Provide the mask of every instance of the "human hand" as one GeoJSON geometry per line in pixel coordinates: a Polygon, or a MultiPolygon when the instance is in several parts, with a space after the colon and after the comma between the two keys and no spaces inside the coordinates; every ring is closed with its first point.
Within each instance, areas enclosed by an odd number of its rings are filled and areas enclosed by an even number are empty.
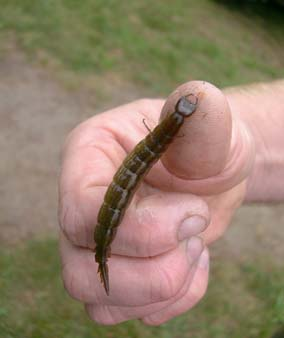
{"type": "Polygon", "coordinates": [[[94,258],[93,234],[98,212],[106,190],[116,170],[126,156],[148,132],[142,122],[144,117],[151,130],[156,125],[164,102],[160,100],[140,100],[96,116],[79,125],[68,137],[65,145],[60,183],[60,199],[59,214],[61,229],[60,245],[63,269],[63,278],[65,286],[70,295],[86,304],[86,309],[91,318],[102,324],[113,324],[140,317],[146,324],[158,325],[191,308],[201,299],[207,289],[209,262],[206,245],[220,237],[227,227],[236,208],[241,204],[246,192],[246,178],[250,171],[254,157],[253,141],[246,127],[239,118],[232,115],[224,95],[212,85],[202,82],[190,82],[180,87],[168,98],[162,114],[172,110],[178,97],[192,93],[200,95],[197,110],[185,123],[180,133],[161,161],[155,165],[144,180],[129,206],[112,245],[112,255],[109,260],[110,296],[106,295],[97,273],[97,264],[94,258]]]}

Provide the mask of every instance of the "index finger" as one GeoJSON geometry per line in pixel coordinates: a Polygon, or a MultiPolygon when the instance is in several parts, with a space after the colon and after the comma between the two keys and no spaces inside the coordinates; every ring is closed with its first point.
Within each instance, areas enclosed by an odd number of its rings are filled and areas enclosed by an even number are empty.
{"type": "Polygon", "coordinates": [[[93,247],[93,236],[86,225],[92,223],[94,228],[95,219],[89,219],[95,215],[85,210],[98,210],[103,198],[101,198],[110,182],[112,177],[129,150],[141,139],[146,132],[145,128],[141,122],[145,112],[150,116],[157,119],[163,102],[160,100],[151,100],[152,103],[141,101],[128,104],[91,118],[78,126],[69,134],[63,147],[62,164],[61,172],[59,182],[59,218],[60,224],[69,239],[74,243],[86,243],[86,246],[93,247]],[[93,194],[92,198],[86,197],[89,193],[93,194]],[[121,130],[125,133],[124,136],[121,130]]]}

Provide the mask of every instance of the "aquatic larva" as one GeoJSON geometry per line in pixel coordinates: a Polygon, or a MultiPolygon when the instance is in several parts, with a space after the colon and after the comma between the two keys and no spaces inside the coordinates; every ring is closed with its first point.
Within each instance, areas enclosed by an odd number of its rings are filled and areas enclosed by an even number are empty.
{"type": "Polygon", "coordinates": [[[126,209],[132,198],[135,191],[145,175],[150,169],[154,163],[158,161],[171,143],[183,124],[185,118],[189,117],[196,110],[198,98],[192,103],[183,95],[175,105],[175,110],[160,122],[143,140],[138,143],[130,154],[124,160],[114,176],[112,182],[108,188],[104,197],[104,201],[98,213],[97,224],[94,231],[95,251],[95,259],[98,264],[98,270],[107,295],[109,295],[109,282],[107,260],[110,256],[110,246],[115,236],[118,227],[122,219],[126,209]]]}

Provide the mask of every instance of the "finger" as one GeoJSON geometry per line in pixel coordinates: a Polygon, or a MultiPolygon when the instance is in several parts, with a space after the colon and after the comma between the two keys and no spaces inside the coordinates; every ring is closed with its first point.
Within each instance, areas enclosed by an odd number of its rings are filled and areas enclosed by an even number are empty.
{"type": "Polygon", "coordinates": [[[79,184],[84,187],[91,186],[107,186],[110,180],[124,158],[145,135],[147,131],[142,121],[145,116],[149,119],[148,123],[156,122],[160,113],[163,102],[162,100],[145,100],[136,101],[111,110],[91,118],[82,123],[73,130],[68,136],[63,148],[63,160],[60,181],[60,191],[64,193],[65,191],[74,190],[79,184]]]}
{"type": "Polygon", "coordinates": [[[226,97],[221,91],[209,83],[198,81],[192,81],[181,86],[169,96],[162,110],[162,117],[166,115],[168,111],[173,111],[176,101],[182,96],[187,96],[189,100],[198,99],[197,109],[190,117],[186,118],[180,132],[180,137],[176,137],[162,159],[163,165],[158,165],[148,174],[147,179],[150,183],[157,182],[158,187],[169,188],[169,183],[179,191],[189,192],[206,195],[224,192],[242,181],[248,174],[253,162],[253,143],[249,132],[236,116],[232,116],[226,97]],[[193,93],[193,99],[189,95],[193,93]]]}
{"type": "Polygon", "coordinates": [[[100,324],[107,325],[114,325],[131,319],[135,319],[144,317],[160,311],[170,306],[180,299],[186,294],[196,272],[198,259],[197,259],[192,266],[186,279],[184,284],[181,288],[177,294],[165,301],[158,302],[147,305],[139,306],[119,306],[105,305],[85,304],[85,308],[90,318],[100,324]]]}
{"type": "MultiPolygon", "coordinates": [[[[139,257],[143,257],[154,256],[177,247],[180,241],[203,232],[211,221],[207,204],[200,198],[193,195],[187,194],[160,192],[154,189],[149,189],[142,198],[136,196],[126,212],[122,222],[119,227],[114,241],[112,245],[112,253],[115,254],[139,257]]],[[[73,191],[65,193],[61,198],[61,208],[60,225],[66,236],[73,244],[84,247],[94,248],[93,234],[99,208],[102,203],[105,190],[103,187],[91,187],[75,192],[73,191]]]]}
{"type": "Polygon", "coordinates": [[[102,197],[114,174],[117,169],[126,155],[141,138],[145,135],[146,131],[141,119],[146,113],[153,118],[157,119],[162,105],[162,100],[140,100],[109,111],[99,116],[94,117],[84,122],[74,129],[67,138],[64,148],[63,155],[63,160],[59,184],[59,221],[62,229],[73,243],[84,246],[93,247],[93,229],[95,225],[96,214],[102,202],[102,197]]]}
{"type": "Polygon", "coordinates": [[[207,249],[205,248],[199,259],[197,264],[197,268],[192,281],[186,293],[183,297],[179,299],[173,304],[158,312],[148,316],[143,317],[143,323],[150,325],[160,325],[173,318],[191,309],[201,300],[205,293],[207,288],[208,283],[209,265],[209,254],[207,249]]]}
{"type": "Polygon", "coordinates": [[[204,249],[202,254],[192,267],[187,278],[185,283],[178,293],[173,297],[166,301],[154,303],[144,306],[129,307],[87,304],[85,306],[87,312],[90,318],[100,324],[107,325],[115,325],[131,319],[143,318],[144,323],[151,325],[159,325],[176,316],[192,308],[202,297],[206,289],[208,280],[209,264],[209,258],[207,249],[204,249]]]}
{"type": "Polygon", "coordinates": [[[184,137],[176,138],[164,157],[164,165],[172,172],[179,177],[189,179],[210,177],[219,174],[225,166],[229,151],[231,139],[231,128],[232,124],[230,110],[226,99],[223,93],[214,86],[206,82],[200,81],[193,81],[184,84],[177,88],[168,98],[162,110],[162,116],[173,110],[178,100],[181,96],[185,96],[192,101],[198,100],[196,112],[189,118],[185,118],[183,127],[179,133],[184,137]]]}
{"type": "Polygon", "coordinates": [[[110,291],[110,296],[106,295],[97,275],[97,264],[95,261],[93,252],[89,250],[76,247],[70,244],[64,237],[61,240],[61,256],[63,268],[62,271],[65,288],[72,297],[86,303],[126,306],[140,306],[166,300],[174,296],[182,287],[189,272],[190,268],[203,249],[202,241],[196,237],[192,238],[188,243],[182,242],[177,249],[168,252],[162,255],[150,258],[132,258],[113,255],[109,263],[110,291]],[[127,295],[123,291],[127,285],[127,295]]]}

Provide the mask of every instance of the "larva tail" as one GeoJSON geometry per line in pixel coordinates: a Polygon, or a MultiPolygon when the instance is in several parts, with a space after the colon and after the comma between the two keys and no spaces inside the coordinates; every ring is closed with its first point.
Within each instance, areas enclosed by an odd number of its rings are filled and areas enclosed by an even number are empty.
{"type": "Polygon", "coordinates": [[[98,272],[100,275],[101,281],[103,284],[107,295],[109,295],[109,282],[108,271],[108,267],[106,262],[100,262],[98,268],[98,272]]]}

